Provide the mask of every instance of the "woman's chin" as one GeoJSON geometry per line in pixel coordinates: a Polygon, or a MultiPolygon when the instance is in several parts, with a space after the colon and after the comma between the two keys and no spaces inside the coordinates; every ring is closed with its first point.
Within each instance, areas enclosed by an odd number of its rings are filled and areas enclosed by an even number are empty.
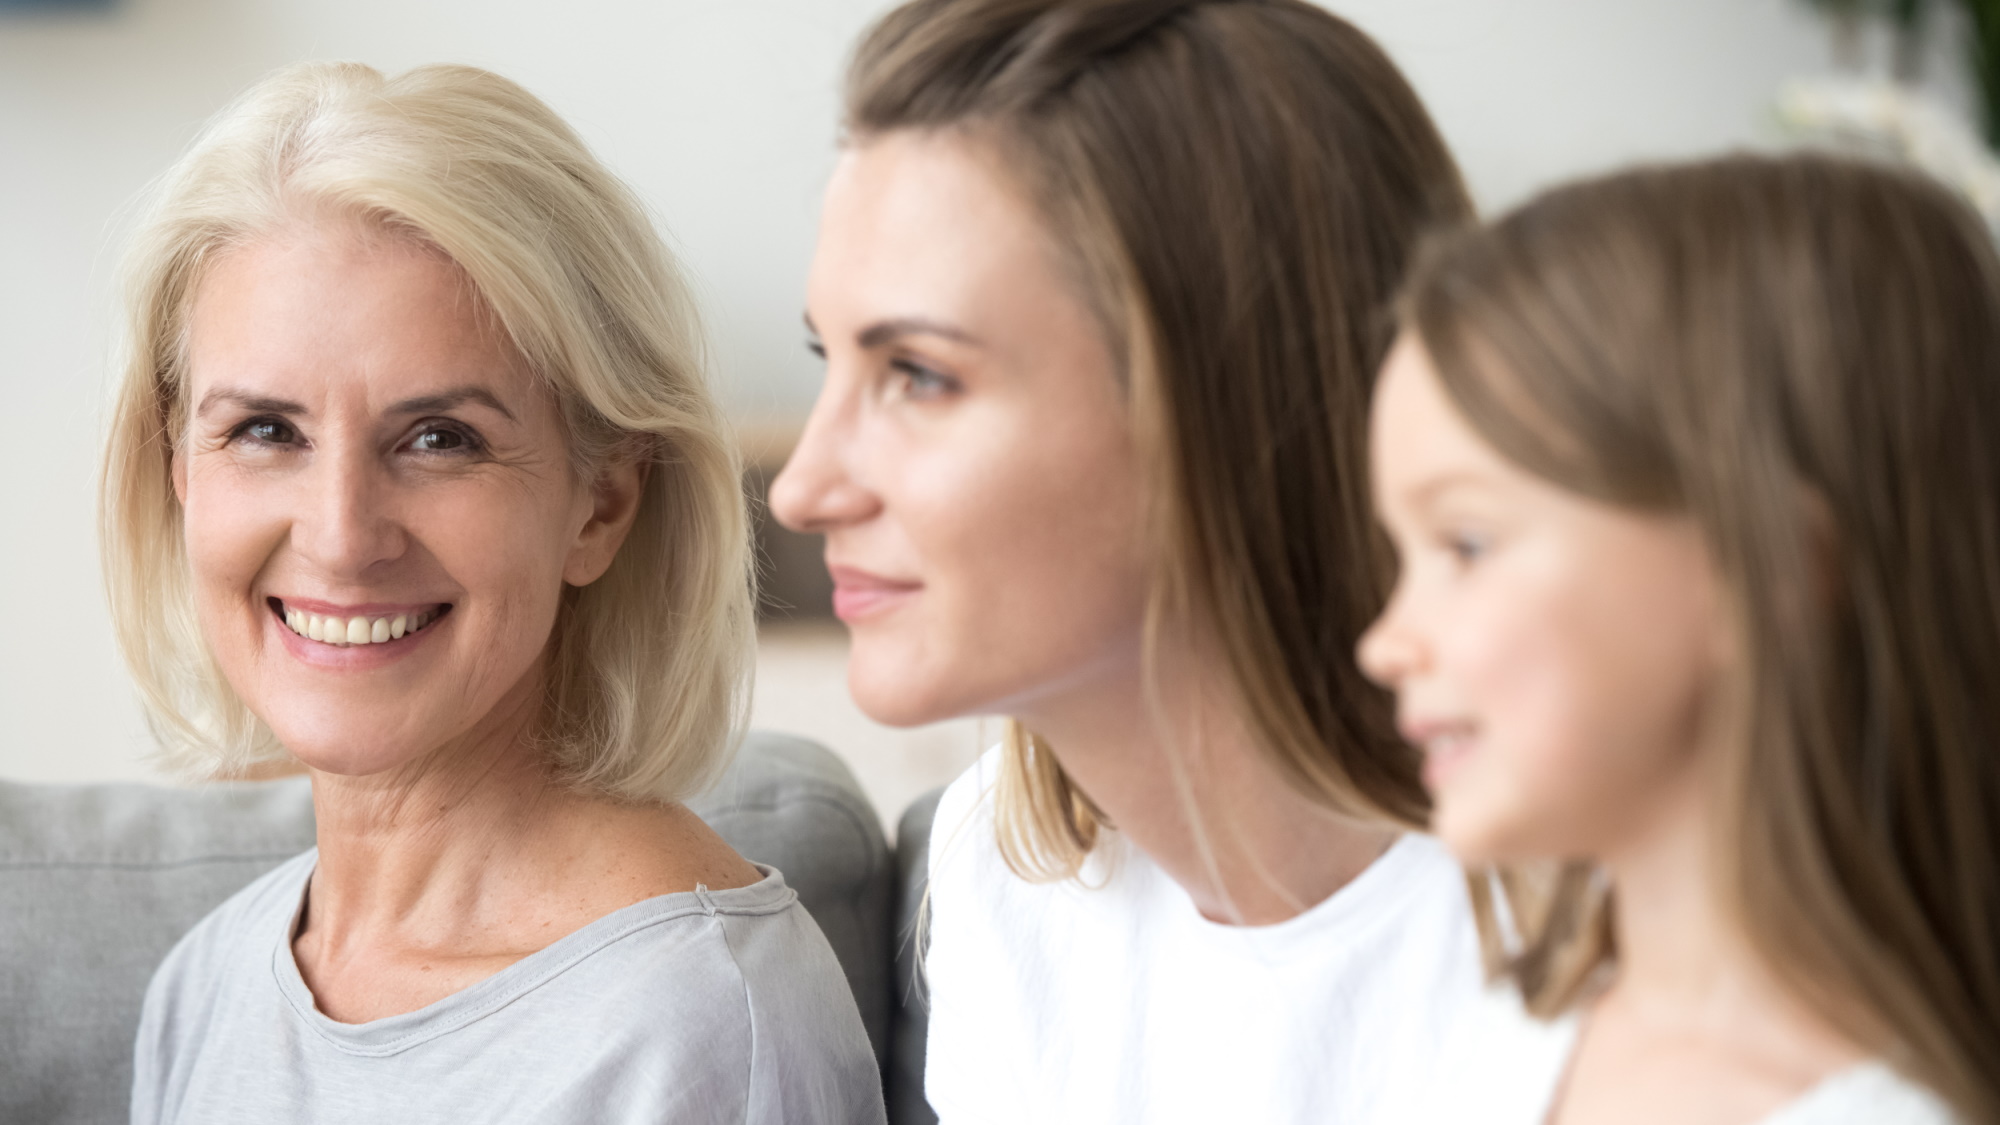
{"type": "Polygon", "coordinates": [[[330,737],[323,735],[288,738],[285,731],[279,731],[280,741],[295,759],[315,773],[354,777],[362,777],[390,772],[418,761],[428,752],[395,740],[385,740],[379,732],[354,731],[341,736],[330,737]]]}
{"type": "Polygon", "coordinates": [[[848,688],[857,706],[873,721],[892,727],[904,728],[919,726],[954,718],[963,713],[946,706],[940,694],[929,689],[932,675],[920,669],[912,669],[905,674],[901,668],[885,667],[882,662],[851,659],[848,671],[848,688]]]}

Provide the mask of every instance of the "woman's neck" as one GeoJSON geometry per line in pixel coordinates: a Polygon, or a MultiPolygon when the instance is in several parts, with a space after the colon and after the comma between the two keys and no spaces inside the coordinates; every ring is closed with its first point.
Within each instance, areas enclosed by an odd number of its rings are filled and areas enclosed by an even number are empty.
{"type": "Polygon", "coordinates": [[[531,692],[509,693],[521,702],[505,705],[458,739],[398,769],[368,776],[346,776],[313,771],[313,788],[320,855],[311,890],[314,925],[338,918],[344,925],[368,925],[365,920],[415,922],[426,914],[469,922],[495,875],[517,888],[522,875],[540,866],[549,831],[560,828],[576,798],[553,784],[528,743],[531,692]]]}
{"type": "Polygon", "coordinates": [[[363,778],[314,773],[319,854],[293,950],[302,975],[324,1014],[346,1022],[360,1022],[420,1008],[475,982],[613,911],[653,897],[703,886],[717,890],[754,884],[761,875],[683,806],[615,802],[578,793],[552,778],[530,734],[539,692],[516,690],[512,708],[503,708],[464,737],[399,770],[363,778]]]}
{"type": "Polygon", "coordinates": [[[1141,674],[1098,683],[1018,716],[1053,748],[1067,775],[1128,839],[1185,889],[1202,915],[1217,922],[1257,925],[1288,920],[1325,900],[1362,872],[1396,840],[1396,829],[1343,818],[1297,793],[1262,751],[1222,677],[1209,669],[1162,669],[1150,698],[1141,674]]]}

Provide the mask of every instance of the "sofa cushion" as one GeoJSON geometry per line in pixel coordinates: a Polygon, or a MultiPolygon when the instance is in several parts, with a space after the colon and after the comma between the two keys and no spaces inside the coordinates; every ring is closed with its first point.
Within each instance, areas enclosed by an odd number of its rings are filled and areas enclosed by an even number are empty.
{"type": "MultiPolygon", "coordinates": [[[[303,778],[180,789],[132,784],[57,786],[0,782],[0,1121],[57,1124],[127,1121],[132,1045],[144,989],[156,965],[183,932],[254,877],[314,844],[310,790],[303,778]]],[[[879,1058],[886,1056],[895,874],[874,812],[845,766],[826,749],[801,739],[755,732],[716,790],[689,804],[745,857],[778,867],[825,931],[855,992],[879,1058]]]]}

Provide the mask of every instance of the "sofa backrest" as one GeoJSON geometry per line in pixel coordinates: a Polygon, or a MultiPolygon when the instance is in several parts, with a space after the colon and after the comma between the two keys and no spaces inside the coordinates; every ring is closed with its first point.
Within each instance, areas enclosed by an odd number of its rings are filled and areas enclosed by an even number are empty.
{"type": "MultiPolygon", "coordinates": [[[[127,1121],[132,1047],[143,992],[155,967],[184,931],[254,877],[314,844],[310,790],[303,778],[180,789],[132,784],[57,786],[0,782],[0,1121],[62,1125],[127,1121]]],[[[888,1058],[896,873],[875,813],[845,765],[828,750],[800,738],[753,732],[723,782],[691,806],[745,857],[778,867],[827,935],[852,986],[879,1058],[888,1058]]]]}

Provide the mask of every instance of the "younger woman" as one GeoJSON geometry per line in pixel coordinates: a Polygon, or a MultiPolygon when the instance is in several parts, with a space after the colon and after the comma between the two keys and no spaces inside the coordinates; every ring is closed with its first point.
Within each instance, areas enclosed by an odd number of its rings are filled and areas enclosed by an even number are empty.
{"type": "Polygon", "coordinates": [[[1415,95],[1378,47],[1350,26],[1302,0],[919,0],[890,13],[860,47],[848,88],[848,148],[828,192],[807,307],[827,379],[806,433],[771,496],[780,520],[826,536],[838,611],[854,632],[850,684],[863,709],[892,724],[989,713],[1013,719],[1005,745],[949,789],[932,837],[928,1098],[946,1122],[1365,1122],[1428,1064],[1445,1025],[1479,993],[1474,932],[1458,869],[1434,842],[1402,834],[1426,814],[1415,755],[1395,737],[1387,699],[1353,668],[1351,649],[1385,592],[1363,484],[1367,390],[1387,343],[1383,314],[1421,229],[1468,212],[1455,167],[1415,95]]]}
{"type": "Polygon", "coordinates": [[[1403,565],[1393,602],[1359,647],[1364,669],[1398,694],[1402,732],[1423,749],[1437,832],[1495,894],[1486,927],[1492,964],[1537,1015],[1576,1013],[1549,1038],[1568,1075],[1511,1066],[1519,1050],[1459,1053],[1438,1120],[1747,1123],[2000,1121],[2000,528],[2000,263],[1975,215],[1936,186],[1890,170],[1804,155],[1635,171],[1553,192],[1493,226],[1446,241],[1415,275],[1374,408],[1374,487],[1403,565]]]}

